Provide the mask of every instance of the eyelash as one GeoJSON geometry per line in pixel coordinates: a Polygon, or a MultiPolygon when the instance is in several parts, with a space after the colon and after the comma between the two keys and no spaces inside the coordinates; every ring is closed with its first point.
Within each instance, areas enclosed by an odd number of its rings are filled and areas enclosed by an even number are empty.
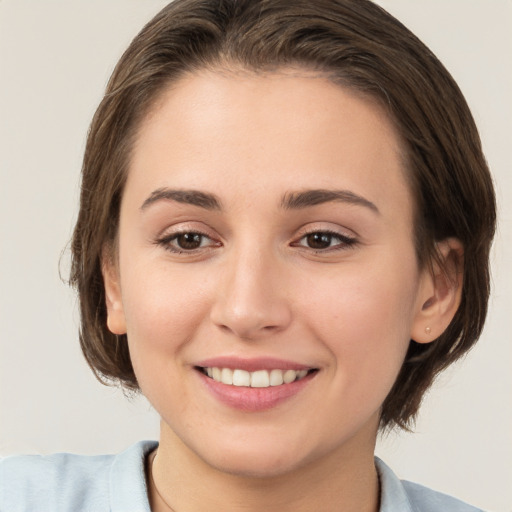
{"type": "Polygon", "coordinates": [[[165,236],[157,240],[156,244],[163,247],[167,250],[173,253],[180,254],[192,254],[200,250],[210,249],[213,246],[219,246],[221,243],[216,242],[206,247],[202,247],[200,246],[196,248],[186,249],[178,247],[173,246],[172,243],[182,236],[191,235],[194,237],[201,237],[201,243],[206,239],[212,239],[207,234],[199,231],[189,230],[185,230],[177,232],[165,236]]]}
{"type": "MultiPolygon", "coordinates": [[[[316,254],[322,254],[330,252],[345,250],[349,248],[354,247],[357,243],[357,239],[331,230],[314,230],[305,233],[295,242],[291,244],[294,247],[300,247],[311,250],[316,254]],[[319,235],[322,237],[328,236],[330,244],[334,238],[340,241],[332,247],[318,248],[309,247],[300,243],[303,240],[315,235],[319,235]]],[[[213,247],[220,246],[220,242],[215,242],[205,233],[199,231],[185,230],[168,235],[156,240],[156,244],[175,254],[193,254],[199,251],[211,249],[213,247]],[[187,236],[200,237],[199,247],[186,249],[181,247],[173,246],[173,242],[177,241],[180,237],[187,236]],[[210,239],[214,243],[201,247],[201,246],[205,239],[210,239]]]]}
{"type": "Polygon", "coordinates": [[[348,236],[335,231],[329,230],[322,230],[320,229],[307,232],[300,237],[298,241],[292,244],[294,246],[303,247],[312,250],[317,254],[329,252],[345,250],[349,248],[354,247],[357,243],[357,238],[348,236]],[[339,243],[331,247],[316,249],[302,245],[299,242],[314,235],[326,236],[330,237],[332,243],[332,239],[338,239],[339,243]]]}

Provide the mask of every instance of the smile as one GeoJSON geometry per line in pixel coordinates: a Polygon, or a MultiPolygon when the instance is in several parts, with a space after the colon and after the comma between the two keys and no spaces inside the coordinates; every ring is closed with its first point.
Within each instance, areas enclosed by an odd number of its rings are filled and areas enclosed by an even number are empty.
{"type": "Polygon", "coordinates": [[[237,369],[213,367],[199,367],[200,371],[218,383],[240,387],[265,388],[290,384],[304,378],[310,373],[317,370],[295,370],[291,369],[285,370],[278,369],[266,370],[248,371],[241,369],[237,369]]]}

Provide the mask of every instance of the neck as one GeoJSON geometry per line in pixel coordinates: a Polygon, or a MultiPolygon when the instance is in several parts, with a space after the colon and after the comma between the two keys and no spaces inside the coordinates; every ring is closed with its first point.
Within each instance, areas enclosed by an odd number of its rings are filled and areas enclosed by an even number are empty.
{"type": "MultiPolygon", "coordinates": [[[[152,478],[148,479],[152,512],[195,512],[204,510],[207,503],[208,509],[250,512],[264,510],[270,512],[305,512],[320,509],[324,512],[377,512],[379,508],[379,484],[373,457],[375,434],[372,442],[362,442],[366,449],[362,450],[361,439],[350,441],[340,450],[333,451],[318,460],[311,461],[283,474],[267,477],[259,477],[228,473],[210,465],[185,446],[166,424],[162,423],[160,446],[152,455],[152,478]]],[[[371,434],[366,441],[371,441],[371,434]]]]}

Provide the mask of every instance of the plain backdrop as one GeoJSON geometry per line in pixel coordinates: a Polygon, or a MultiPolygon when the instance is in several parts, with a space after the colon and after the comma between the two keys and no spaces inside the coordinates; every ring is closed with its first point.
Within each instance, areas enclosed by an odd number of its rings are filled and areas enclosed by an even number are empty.
{"type": "MultiPolygon", "coordinates": [[[[138,439],[158,437],[158,418],[143,398],[127,399],[121,391],[98,384],[80,355],[77,336],[77,301],[59,275],[59,265],[64,278],[69,268],[68,243],[76,213],[81,160],[87,127],[114,65],[134,34],[167,2],[159,0],[0,0],[0,453],[71,451],[90,454],[120,451],[138,439]]],[[[403,477],[457,496],[489,511],[508,512],[512,510],[512,187],[512,2],[508,0],[384,0],[379,2],[423,39],[447,66],[463,90],[479,126],[498,194],[500,226],[493,252],[493,296],[487,326],[480,343],[465,360],[445,374],[427,396],[414,434],[392,435],[380,441],[376,452],[403,477]]]]}

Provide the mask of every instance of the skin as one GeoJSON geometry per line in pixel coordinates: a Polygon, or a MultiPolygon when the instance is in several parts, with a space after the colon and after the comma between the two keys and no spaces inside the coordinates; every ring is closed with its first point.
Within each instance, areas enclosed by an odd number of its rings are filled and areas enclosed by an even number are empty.
{"type": "MultiPolygon", "coordinates": [[[[127,333],[132,361],[141,389],[162,417],[160,446],[153,461],[150,494],[153,510],[168,510],[166,503],[176,511],[216,510],[317,510],[370,511],[379,510],[378,481],[373,458],[380,408],[398,373],[411,338],[426,344],[444,331],[459,304],[459,285],[448,286],[445,278],[418,268],[413,241],[413,202],[405,178],[399,138],[385,112],[377,103],[333,84],[324,77],[297,70],[283,70],[279,73],[259,75],[244,72],[204,71],[185,76],[165,92],[140,127],[123,196],[116,256],[104,260],[109,329],[116,334],[127,333]],[[271,410],[249,412],[226,406],[209,393],[194,366],[203,359],[221,356],[272,357],[293,361],[319,370],[300,392],[271,410]],[[336,200],[299,208],[282,208],[287,194],[319,189],[331,191],[345,190],[365,200],[336,200]],[[156,199],[154,193],[167,188],[215,194],[221,208],[213,209],[164,198],[156,199]],[[180,251],[176,232],[201,233],[199,248],[180,251]],[[326,246],[312,248],[307,233],[327,233],[326,246]]],[[[456,241],[447,241],[439,246],[444,255],[458,249],[456,241]]]]}

